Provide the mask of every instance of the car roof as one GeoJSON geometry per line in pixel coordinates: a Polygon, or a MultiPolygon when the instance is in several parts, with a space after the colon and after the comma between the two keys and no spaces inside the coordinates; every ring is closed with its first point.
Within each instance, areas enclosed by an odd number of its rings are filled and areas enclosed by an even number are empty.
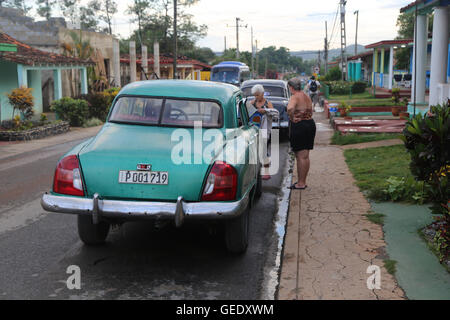
{"type": "Polygon", "coordinates": [[[259,84],[263,85],[272,86],[286,87],[287,83],[285,81],[281,80],[259,79],[261,80],[250,80],[246,81],[242,84],[242,88],[252,86],[259,84]]]}
{"type": "Polygon", "coordinates": [[[223,105],[227,104],[230,98],[240,91],[236,86],[220,83],[204,81],[184,80],[150,80],[148,81],[140,81],[129,84],[120,91],[119,95],[153,96],[158,97],[186,98],[189,99],[206,99],[217,100],[223,105]]]}

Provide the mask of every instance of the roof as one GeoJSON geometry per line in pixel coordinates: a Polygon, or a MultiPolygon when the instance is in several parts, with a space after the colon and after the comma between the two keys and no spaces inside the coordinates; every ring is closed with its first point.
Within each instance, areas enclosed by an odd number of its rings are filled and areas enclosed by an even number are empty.
{"type": "Polygon", "coordinates": [[[450,4],[448,0],[418,0],[416,1],[409,4],[409,5],[402,8],[400,10],[401,13],[410,12],[412,12],[417,8],[420,12],[430,10],[434,7],[441,6],[449,6],[450,4]]]}
{"type": "Polygon", "coordinates": [[[362,53],[355,56],[349,57],[348,56],[347,60],[350,61],[361,59],[369,56],[373,56],[373,51],[368,51],[363,53],[362,53]]]}
{"type": "Polygon", "coordinates": [[[386,40],[371,44],[370,44],[364,47],[367,49],[370,49],[384,47],[390,47],[398,45],[407,45],[414,40],[410,39],[406,39],[404,40],[386,40]]]}
{"type": "Polygon", "coordinates": [[[14,63],[32,66],[64,65],[65,66],[69,65],[86,66],[95,64],[92,61],[69,57],[58,54],[42,51],[34,48],[21,42],[2,32],[0,32],[0,43],[15,45],[17,48],[17,52],[0,52],[0,59],[12,62],[14,63]]]}
{"type": "MultiPolygon", "coordinates": [[[[188,58],[188,57],[181,56],[177,58],[177,64],[182,65],[191,65],[196,66],[203,69],[211,69],[212,67],[207,64],[197,60],[188,58]]],[[[160,65],[173,65],[174,60],[172,55],[168,54],[160,55],[160,65]]],[[[130,54],[122,54],[120,60],[121,63],[130,64],[130,54]]],[[[149,66],[154,64],[154,55],[149,55],[147,60],[149,66]]],[[[137,54],[136,61],[139,66],[142,62],[141,56],[137,54]]]]}
{"type": "Polygon", "coordinates": [[[272,86],[286,87],[286,82],[282,80],[276,80],[262,79],[260,80],[250,80],[246,81],[242,84],[242,88],[252,86],[259,84],[263,85],[272,86]]]}
{"type": "Polygon", "coordinates": [[[120,91],[119,95],[136,95],[162,97],[184,98],[193,99],[205,99],[218,100],[223,106],[229,103],[230,98],[240,91],[239,87],[227,84],[203,81],[183,80],[151,80],[149,81],[140,81],[129,84],[120,91]]]}

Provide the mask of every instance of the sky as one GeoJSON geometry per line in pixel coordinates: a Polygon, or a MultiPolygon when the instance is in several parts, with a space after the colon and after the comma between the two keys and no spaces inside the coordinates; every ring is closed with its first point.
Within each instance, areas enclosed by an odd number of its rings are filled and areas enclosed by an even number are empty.
{"type": "MultiPolygon", "coordinates": [[[[236,48],[236,16],[243,20],[240,24],[248,27],[240,29],[240,51],[251,51],[251,27],[253,27],[254,39],[258,41],[258,49],[272,45],[278,47],[283,46],[288,48],[292,51],[307,50],[318,50],[324,47],[325,29],[325,21],[328,21],[328,32],[330,38],[338,7],[339,0],[201,0],[198,4],[189,8],[188,12],[192,14],[196,23],[208,25],[208,35],[197,43],[200,47],[211,47],[215,52],[223,51],[226,36],[228,48],[236,48]]],[[[365,45],[383,40],[395,39],[397,32],[396,21],[401,8],[409,4],[413,0],[348,0],[346,17],[347,45],[355,44],[356,18],[354,11],[359,10],[359,20],[358,43],[365,45]]],[[[130,18],[125,12],[131,0],[118,0],[119,11],[114,20],[114,33],[127,38],[136,26],[129,22],[130,18]]],[[[335,26],[330,46],[331,49],[340,47],[339,19],[335,26]]]]}

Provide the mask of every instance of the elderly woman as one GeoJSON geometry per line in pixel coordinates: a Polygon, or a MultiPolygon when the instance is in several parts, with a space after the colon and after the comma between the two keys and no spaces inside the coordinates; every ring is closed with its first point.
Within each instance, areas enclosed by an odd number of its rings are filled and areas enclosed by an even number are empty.
{"type": "MultiPolygon", "coordinates": [[[[264,87],[261,85],[255,85],[252,89],[252,94],[256,98],[247,107],[249,112],[250,120],[258,126],[262,132],[262,136],[265,141],[264,145],[265,149],[264,155],[268,155],[268,146],[270,138],[270,132],[272,128],[272,120],[271,111],[275,110],[272,103],[266,99],[264,95],[265,91],[264,87]]],[[[265,159],[265,168],[269,167],[270,162],[267,156],[265,159]]],[[[268,180],[271,178],[269,174],[264,174],[262,178],[264,180],[268,180]]]]}
{"type": "Polygon", "coordinates": [[[306,182],[310,167],[310,150],[314,150],[314,144],[316,133],[316,124],[312,117],[313,115],[312,102],[309,96],[301,90],[301,82],[297,77],[287,82],[292,95],[287,108],[290,120],[290,141],[292,149],[295,153],[297,161],[298,176],[299,181],[291,186],[291,189],[298,190],[305,190],[307,186],[306,182]]]}

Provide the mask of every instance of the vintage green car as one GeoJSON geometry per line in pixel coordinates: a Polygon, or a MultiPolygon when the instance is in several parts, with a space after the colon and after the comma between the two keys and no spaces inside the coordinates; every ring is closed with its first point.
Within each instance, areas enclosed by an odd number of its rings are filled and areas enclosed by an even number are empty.
{"type": "Polygon", "coordinates": [[[225,227],[225,241],[229,251],[239,253],[245,252],[248,245],[249,213],[255,199],[261,195],[260,161],[257,155],[258,129],[250,123],[242,92],[233,85],[196,81],[167,81],[137,82],[124,87],[114,101],[106,123],[97,136],[79,145],[62,157],[57,166],[52,191],[43,196],[41,204],[46,211],[78,215],[78,232],[81,239],[86,245],[98,245],[104,243],[112,225],[120,225],[128,221],[151,220],[173,221],[177,227],[181,227],[185,220],[192,219],[209,222],[217,222],[225,227]]]}

